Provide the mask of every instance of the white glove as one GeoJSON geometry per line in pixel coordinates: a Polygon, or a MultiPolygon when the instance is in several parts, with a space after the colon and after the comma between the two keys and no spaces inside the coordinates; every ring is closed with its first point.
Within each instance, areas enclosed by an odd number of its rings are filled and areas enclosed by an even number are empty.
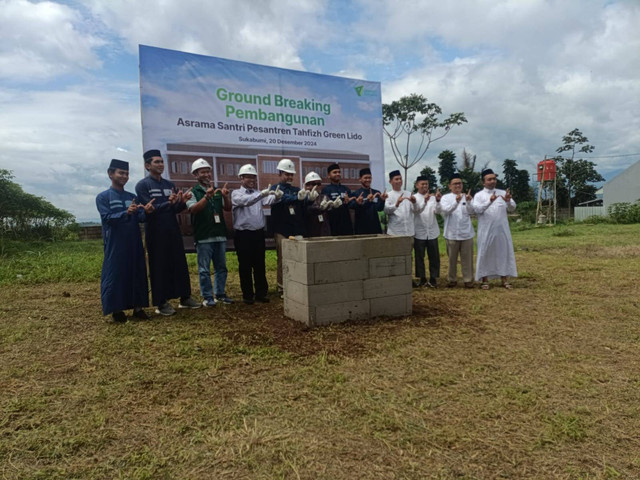
{"type": "Polygon", "coordinates": [[[284,194],[284,192],[280,190],[279,185],[278,185],[275,190],[273,194],[275,195],[276,199],[281,199],[284,194]]]}
{"type": "Polygon", "coordinates": [[[320,207],[322,210],[326,210],[332,202],[330,201],[325,197],[320,203],[320,207]]]}
{"type": "Polygon", "coordinates": [[[267,188],[261,191],[261,194],[263,198],[269,195],[270,194],[270,190],[271,184],[269,184],[267,188]]]}
{"type": "Polygon", "coordinates": [[[307,197],[308,191],[304,189],[301,189],[298,193],[297,197],[299,201],[301,201],[305,199],[307,197]]]}
{"type": "Polygon", "coordinates": [[[316,189],[318,187],[314,186],[310,192],[309,190],[307,197],[309,201],[314,201],[318,198],[319,194],[316,189]]]}
{"type": "Polygon", "coordinates": [[[339,197],[334,200],[333,203],[333,208],[337,208],[341,206],[342,206],[343,203],[341,198],[339,197]]]}

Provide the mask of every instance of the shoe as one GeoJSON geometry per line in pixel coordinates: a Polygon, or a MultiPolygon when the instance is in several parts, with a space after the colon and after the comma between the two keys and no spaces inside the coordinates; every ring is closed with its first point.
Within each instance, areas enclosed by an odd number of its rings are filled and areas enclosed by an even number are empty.
{"type": "Polygon", "coordinates": [[[126,314],[122,311],[118,311],[120,312],[116,312],[112,313],[112,317],[114,322],[117,323],[125,323],[127,320],[126,314]]]}
{"type": "Polygon", "coordinates": [[[254,299],[252,298],[243,298],[243,302],[248,305],[250,305],[254,304],[254,299]]]}
{"type": "Polygon", "coordinates": [[[202,306],[207,307],[215,307],[217,303],[216,300],[212,299],[206,299],[202,302],[202,306]]]}
{"type": "Polygon", "coordinates": [[[435,280],[431,280],[427,282],[426,281],[425,285],[430,288],[437,288],[437,281],[435,280]]]}
{"type": "Polygon", "coordinates": [[[412,281],[412,288],[420,288],[422,286],[420,282],[418,281],[412,281]]]}
{"type": "Polygon", "coordinates": [[[190,297],[185,300],[181,300],[179,304],[179,308],[184,309],[194,309],[201,308],[202,305],[194,300],[194,299],[190,297]]]}
{"type": "Polygon", "coordinates": [[[268,303],[270,302],[269,298],[265,297],[256,297],[256,301],[260,302],[261,303],[268,303]]]}
{"type": "Polygon", "coordinates": [[[457,286],[457,282],[448,282],[447,287],[448,288],[455,288],[457,286]]]}
{"type": "Polygon", "coordinates": [[[134,310],[132,316],[139,320],[150,320],[150,318],[147,314],[143,309],[136,309],[138,310],[134,310]]]}
{"type": "Polygon", "coordinates": [[[229,297],[225,295],[221,296],[217,296],[216,299],[219,302],[221,302],[225,304],[233,304],[234,302],[234,300],[229,297]]]}
{"type": "Polygon", "coordinates": [[[470,289],[474,288],[474,283],[472,282],[465,282],[464,285],[465,288],[470,289]]]}
{"type": "Polygon", "coordinates": [[[165,302],[157,307],[155,311],[156,314],[159,314],[165,316],[170,316],[176,314],[176,310],[167,302],[165,302]]]}

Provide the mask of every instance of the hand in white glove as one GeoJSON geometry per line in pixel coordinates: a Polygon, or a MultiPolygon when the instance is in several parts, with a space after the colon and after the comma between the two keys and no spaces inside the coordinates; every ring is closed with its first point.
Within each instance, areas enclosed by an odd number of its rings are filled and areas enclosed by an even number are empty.
{"type": "Polygon", "coordinates": [[[319,196],[319,192],[317,192],[317,186],[314,186],[311,191],[308,192],[308,196],[307,197],[309,201],[315,201],[318,197],[319,196]]]}
{"type": "Polygon", "coordinates": [[[332,206],[332,202],[330,201],[325,197],[324,198],[320,203],[320,206],[322,210],[326,210],[328,207],[329,209],[331,204],[332,206]]]}
{"type": "Polygon", "coordinates": [[[275,188],[274,194],[276,197],[276,199],[281,199],[284,194],[284,192],[280,190],[279,185],[275,188]]]}
{"type": "Polygon", "coordinates": [[[261,194],[263,198],[269,195],[271,192],[270,193],[271,184],[269,184],[267,188],[261,191],[261,194]]]}
{"type": "Polygon", "coordinates": [[[337,197],[336,200],[333,201],[333,208],[337,208],[341,206],[342,206],[343,203],[341,198],[337,197]]]}
{"type": "Polygon", "coordinates": [[[304,189],[301,189],[298,193],[297,197],[299,201],[301,201],[305,199],[307,197],[308,191],[304,189]]]}

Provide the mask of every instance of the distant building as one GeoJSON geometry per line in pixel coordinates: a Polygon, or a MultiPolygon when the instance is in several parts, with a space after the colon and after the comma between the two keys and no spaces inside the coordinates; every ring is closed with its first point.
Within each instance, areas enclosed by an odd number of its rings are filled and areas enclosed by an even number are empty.
{"type": "Polygon", "coordinates": [[[587,202],[582,203],[574,209],[574,216],[576,221],[581,221],[591,216],[602,216],[607,215],[610,207],[616,203],[633,203],[640,199],[640,160],[610,180],[605,183],[601,188],[596,191],[596,198],[587,202]]]}
{"type": "Polygon", "coordinates": [[[640,198],[640,160],[604,184],[602,188],[603,192],[603,205],[607,213],[610,206],[616,203],[633,203],[640,198]]]}

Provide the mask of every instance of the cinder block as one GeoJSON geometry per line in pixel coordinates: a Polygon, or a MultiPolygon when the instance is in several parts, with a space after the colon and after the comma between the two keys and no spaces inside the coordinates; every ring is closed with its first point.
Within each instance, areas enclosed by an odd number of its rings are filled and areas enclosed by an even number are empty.
{"type": "Polygon", "coordinates": [[[368,279],[363,281],[364,291],[364,298],[368,298],[389,297],[393,296],[411,294],[412,288],[411,275],[402,275],[404,276],[399,276],[387,278],[368,279]]]}
{"type": "Polygon", "coordinates": [[[307,302],[310,306],[325,305],[344,302],[363,300],[363,280],[351,281],[328,284],[312,285],[308,287],[308,297],[307,302]]]}
{"type": "Polygon", "coordinates": [[[315,321],[315,307],[312,307],[298,303],[286,296],[283,303],[284,307],[284,314],[288,317],[305,324],[308,326],[312,326],[315,321]]]}
{"type": "Polygon", "coordinates": [[[328,260],[333,261],[337,261],[354,260],[362,258],[363,239],[356,237],[349,237],[345,239],[341,237],[330,237],[326,240],[322,241],[313,240],[307,241],[306,258],[305,263],[314,263],[323,262],[328,260]]]}
{"type": "Polygon", "coordinates": [[[305,262],[306,254],[306,248],[301,241],[285,239],[282,242],[282,250],[283,258],[299,262],[305,262]]]}
{"type": "MultiPolygon", "coordinates": [[[[343,282],[368,278],[368,268],[366,259],[360,259],[356,260],[351,260],[335,262],[336,261],[327,261],[313,264],[314,273],[313,278],[313,284],[322,284],[343,282]]],[[[311,268],[312,264],[307,264],[311,268]]]]}
{"type": "Polygon", "coordinates": [[[412,257],[410,254],[405,257],[406,265],[406,267],[405,274],[410,275],[412,275],[412,257]]]}
{"type": "Polygon", "coordinates": [[[386,257],[412,255],[411,254],[413,243],[413,237],[405,236],[380,235],[376,237],[367,239],[363,244],[362,248],[364,257],[369,258],[386,257]]]}
{"type": "Polygon", "coordinates": [[[353,301],[358,301],[363,299],[363,281],[354,281],[315,285],[305,285],[298,282],[288,281],[285,286],[285,296],[303,305],[313,306],[353,301]]]}
{"type": "Polygon", "coordinates": [[[392,257],[387,257],[373,258],[369,259],[369,278],[375,278],[396,276],[407,275],[407,263],[406,256],[396,256],[392,257]]]}
{"type": "Polygon", "coordinates": [[[342,322],[349,320],[357,320],[369,318],[370,314],[370,305],[368,300],[360,300],[362,301],[337,303],[326,305],[320,305],[316,306],[314,325],[323,325],[342,322]]]}
{"type": "Polygon", "coordinates": [[[411,294],[380,298],[370,298],[370,313],[371,317],[382,316],[391,316],[410,315],[412,311],[412,298],[411,294]]]}
{"type": "Polygon", "coordinates": [[[283,274],[283,281],[291,280],[305,285],[314,284],[313,273],[313,265],[299,262],[289,259],[285,257],[282,262],[283,274]]]}

